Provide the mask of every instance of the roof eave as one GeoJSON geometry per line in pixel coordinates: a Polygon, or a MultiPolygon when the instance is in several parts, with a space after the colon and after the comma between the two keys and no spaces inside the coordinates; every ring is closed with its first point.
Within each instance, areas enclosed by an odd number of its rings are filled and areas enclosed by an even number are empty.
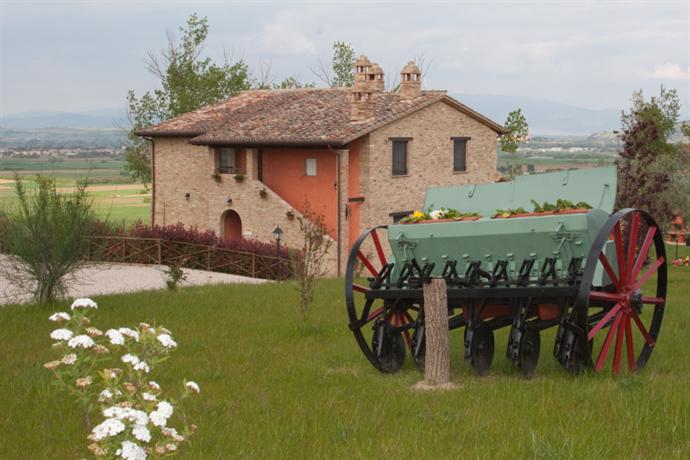
{"type": "Polygon", "coordinates": [[[446,95],[442,100],[445,102],[461,111],[467,115],[490,128],[500,135],[506,134],[508,131],[505,127],[497,123],[485,116],[478,112],[463,104],[457,100],[450,96],[446,95]]]}
{"type": "Polygon", "coordinates": [[[272,140],[248,139],[216,139],[212,140],[196,139],[192,139],[188,142],[193,145],[215,147],[225,146],[230,147],[300,147],[323,148],[341,148],[348,143],[341,140],[303,140],[299,141],[293,140],[280,140],[276,139],[272,140]]]}

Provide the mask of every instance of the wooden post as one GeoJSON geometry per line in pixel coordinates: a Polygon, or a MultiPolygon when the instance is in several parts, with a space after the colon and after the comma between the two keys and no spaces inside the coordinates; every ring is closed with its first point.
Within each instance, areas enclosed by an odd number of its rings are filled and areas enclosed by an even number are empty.
{"type": "Polygon", "coordinates": [[[157,249],[157,261],[158,265],[162,265],[162,249],[160,237],[156,239],[157,249]]]}
{"type": "Polygon", "coordinates": [[[450,364],[448,331],[449,333],[447,293],[446,282],[444,278],[432,278],[429,283],[425,283],[423,288],[426,344],[425,365],[425,384],[431,386],[447,386],[450,381],[450,364]]]}

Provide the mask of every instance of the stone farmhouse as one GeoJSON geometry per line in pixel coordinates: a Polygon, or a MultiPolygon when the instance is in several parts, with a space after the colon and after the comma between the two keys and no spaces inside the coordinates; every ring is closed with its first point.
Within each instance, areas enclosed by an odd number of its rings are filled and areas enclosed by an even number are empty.
{"type": "Polygon", "coordinates": [[[399,89],[393,93],[384,91],[384,74],[380,66],[362,56],[355,62],[355,85],[350,88],[315,88],[280,90],[248,90],[226,100],[171,119],[137,132],[152,142],[152,172],[153,178],[152,223],[162,225],[179,223],[216,231],[226,239],[253,238],[273,242],[272,230],[278,225],[283,229],[283,244],[294,247],[301,246],[298,224],[294,216],[300,216],[307,200],[313,212],[323,215],[333,241],[329,272],[336,276],[343,273],[350,246],[363,230],[421,207],[426,187],[433,186],[492,182],[500,178],[497,168],[497,137],[506,131],[503,127],[440,91],[422,90],[421,72],[412,61],[401,70],[399,89]]]}

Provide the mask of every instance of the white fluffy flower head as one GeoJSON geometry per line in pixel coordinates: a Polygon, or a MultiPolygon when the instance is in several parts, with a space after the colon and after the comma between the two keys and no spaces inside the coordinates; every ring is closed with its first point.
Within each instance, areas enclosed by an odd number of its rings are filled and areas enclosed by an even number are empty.
{"type": "Polygon", "coordinates": [[[78,358],[76,354],[75,353],[71,353],[66,355],[61,359],[62,363],[67,365],[71,365],[75,364],[78,358]]]}
{"type": "Polygon", "coordinates": [[[200,388],[198,384],[196,382],[192,381],[188,381],[185,385],[187,389],[188,389],[198,394],[200,393],[200,388]]]}
{"type": "Polygon", "coordinates": [[[57,329],[51,332],[50,337],[51,339],[59,341],[63,341],[71,339],[73,335],[72,331],[63,328],[61,329],[57,329]]]}
{"type": "Polygon", "coordinates": [[[156,401],[157,399],[156,395],[153,394],[148,392],[143,392],[142,394],[142,398],[146,401],[156,401]]]}
{"type": "Polygon", "coordinates": [[[105,334],[108,338],[111,344],[116,345],[124,345],[125,341],[124,335],[120,332],[117,330],[113,329],[109,329],[105,334]]]}
{"type": "Polygon", "coordinates": [[[146,460],[147,456],[146,452],[142,447],[135,443],[130,441],[122,441],[121,448],[116,451],[116,455],[117,455],[126,460],[146,460]]]}
{"type": "Polygon", "coordinates": [[[95,301],[89,298],[79,298],[75,299],[71,306],[71,310],[80,309],[97,309],[98,307],[95,301]]]}
{"type": "Polygon", "coordinates": [[[113,418],[108,418],[103,422],[93,428],[92,433],[92,437],[94,441],[98,441],[111,436],[115,436],[125,430],[125,426],[123,422],[117,419],[113,418]]]}
{"type": "Polygon", "coordinates": [[[123,355],[121,359],[124,363],[128,363],[134,365],[138,364],[141,360],[135,355],[131,354],[127,354],[123,355]]]}
{"type": "Polygon", "coordinates": [[[133,429],[132,428],[132,433],[137,440],[148,443],[151,439],[151,435],[149,429],[144,425],[135,425],[133,429]]]}
{"type": "Polygon", "coordinates": [[[145,373],[149,373],[150,371],[150,369],[148,365],[145,361],[141,361],[137,363],[136,363],[133,368],[138,371],[142,371],[145,373]]]}
{"type": "Polygon", "coordinates": [[[169,334],[164,333],[159,335],[158,334],[157,339],[165,348],[170,349],[177,347],[177,344],[169,334]]]}
{"type": "Polygon", "coordinates": [[[64,312],[57,312],[55,313],[49,317],[49,320],[54,322],[69,321],[71,317],[68,313],[64,312]]]}
{"type": "Polygon", "coordinates": [[[71,348],[82,348],[87,349],[92,347],[96,344],[93,339],[87,335],[80,335],[74,337],[68,341],[68,346],[71,348]]]}
{"type": "Polygon", "coordinates": [[[165,401],[160,401],[157,406],[156,410],[152,411],[149,415],[152,425],[160,427],[165,427],[167,423],[167,419],[172,415],[173,411],[173,406],[169,402],[165,401]]]}
{"type": "Polygon", "coordinates": [[[124,328],[119,328],[118,330],[122,335],[127,336],[133,339],[137,342],[139,341],[139,332],[136,331],[130,328],[122,327],[124,328]]]}

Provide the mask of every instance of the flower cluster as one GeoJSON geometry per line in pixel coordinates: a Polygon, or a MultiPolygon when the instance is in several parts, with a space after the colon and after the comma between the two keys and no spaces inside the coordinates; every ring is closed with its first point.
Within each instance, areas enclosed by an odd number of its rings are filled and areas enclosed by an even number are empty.
{"type": "Polygon", "coordinates": [[[461,212],[455,209],[449,209],[445,208],[433,209],[430,208],[427,213],[420,211],[416,211],[400,220],[401,223],[415,223],[425,221],[430,221],[447,220],[447,219],[460,221],[461,220],[472,220],[477,219],[481,216],[475,212],[461,212]]]}
{"type": "Polygon", "coordinates": [[[194,381],[183,381],[180,399],[163,396],[161,386],[150,378],[156,368],[177,345],[170,331],[162,327],[155,327],[141,322],[137,328],[112,328],[104,332],[92,326],[88,315],[99,307],[92,299],[76,299],[71,306],[71,313],[57,312],[48,319],[61,325],[49,334],[55,350],[63,356],[43,365],[53,373],[61,387],[76,398],[86,408],[90,418],[100,421],[90,429],[88,449],[98,458],[119,458],[138,460],[154,457],[174,455],[196,430],[196,426],[187,422],[182,402],[187,398],[200,393],[200,386],[194,381]],[[177,429],[171,426],[173,419],[183,422],[183,427],[177,429]]]}

